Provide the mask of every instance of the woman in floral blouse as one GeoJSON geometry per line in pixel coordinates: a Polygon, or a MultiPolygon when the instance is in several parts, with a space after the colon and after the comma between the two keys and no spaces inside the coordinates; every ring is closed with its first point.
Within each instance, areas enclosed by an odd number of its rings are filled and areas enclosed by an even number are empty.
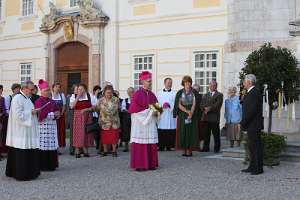
{"type": "Polygon", "coordinates": [[[100,137],[101,137],[100,141],[103,146],[104,151],[101,156],[107,156],[108,146],[108,145],[112,145],[112,151],[113,149],[112,155],[113,157],[117,157],[117,153],[116,151],[119,138],[120,119],[119,118],[119,100],[118,98],[113,96],[113,92],[114,92],[112,85],[108,85],[104,88],[103,92],[104,96],[98,101],[96,106],[90,109],[86,109],[85,111],[87,111],[91,112],[95,111],[99,113],[99,123],[101,128],[100,133],[100,137]]]}

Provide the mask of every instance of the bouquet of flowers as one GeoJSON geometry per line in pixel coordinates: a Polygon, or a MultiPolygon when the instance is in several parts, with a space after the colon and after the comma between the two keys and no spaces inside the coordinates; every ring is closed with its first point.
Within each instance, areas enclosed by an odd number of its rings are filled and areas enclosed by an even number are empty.
{"type": "Polygon", "coordinates": [[[161,114],[163,112],[163,108],[157,103],[155,104],[153,104],[149,105],[149,108],[155,112],[159,114],[161,114]]]}

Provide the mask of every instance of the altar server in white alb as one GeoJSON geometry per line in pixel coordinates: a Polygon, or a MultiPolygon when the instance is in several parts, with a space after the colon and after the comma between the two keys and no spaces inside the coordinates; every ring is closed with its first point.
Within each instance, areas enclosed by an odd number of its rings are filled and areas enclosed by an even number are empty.
{"type": "Polygon", "coordinates": [[[15,95],[15,96],[12,100],[9,115],[7,136],[6,143],[8,147],[8,156],[6,170],[6,176],[14,178],[18,180],[23,181],[31,180],[37,178],[40,174],[39,149],[40,144],[38,128],[38,124],[37,115],[40,110],[38,109],[34,109],[34,106],[30,98],[31,91],[28,84],[24,83],[21,88],[20,94],[15,95]]]}
{"type": "Polygon", "coordinates": [[[160,105],[163,109],[163,113],[161,114],[160,119],[158,125],[158,131],[159,147],[159,151],[164,151],[165,149],[168,151],[175,147],[176,133],[176,120],[173,116],[173,111],[175,100],[176,95],[176,91],[172,90],[172,80],[171,78],[167,78],[164,80],[164,84],[165,88],[163,90],[158,93],[158,101],[160,105]]]}

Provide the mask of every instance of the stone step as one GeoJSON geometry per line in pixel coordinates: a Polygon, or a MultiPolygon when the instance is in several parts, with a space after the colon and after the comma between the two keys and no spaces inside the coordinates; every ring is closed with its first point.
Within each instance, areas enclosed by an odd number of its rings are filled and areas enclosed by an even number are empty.
{"type": "Polygon", "coordinates": [[[286,152],[282,153],[281,157],[281,161],[297,162],[300,162],[300,153],[298,152],[299,153],[291,152],[286,152]]]}
{"type": "Polygon", "coordinates": [[[223,158],[224,157],[240,158],[244,158],[245,156],[245,151],[243,147],[236,147],[232,148],[225,148],[221,150],[223,158]]]}
{"type": "Polygon", "coordinates": [[[300,142],[287,142],[287,146],[286,147],[285,152],[290,153],[300,153],[300,142]]]}
{"type": "MultiPolygon", "coordinates": [[[[282,161],[299,162],[300,162],[300,143],[294,142],[288,142],[287,145],[285,152],[282,153],[281,158],[282,161]]],[[[223,157],[240,158],[244,158],[245,156],[245,151],[243,147],[236,147],[232,148],[225,148],[221,150],[222,154],[223,157]]]]}

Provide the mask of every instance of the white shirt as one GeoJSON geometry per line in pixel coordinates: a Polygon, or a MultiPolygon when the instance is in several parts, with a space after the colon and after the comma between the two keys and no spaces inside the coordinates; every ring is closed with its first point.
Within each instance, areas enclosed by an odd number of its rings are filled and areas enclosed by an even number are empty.
{"type": "Polygon", "coordinates": [[[55,96],[53,92],[52,94],[52,99],[55,100],[62,100],[63,101],[63,105],[66,105],[66,99],[64,94],[62,93],[60,93],[56,95],[55,96]]]}
{"type": "Polygon", "coordinates": [[[210,91],[212,97],[213,95],[214,97],[214,95],[216,91],[210,91]]]}
{"type": "Polygon", "coordinates": [[[164,109],[162,115],[161,113],[160,119],[158,124],[158,128],[161,129],[176,129],[176,120],[177,119],[173,118],[173,111],[175,102],[176,92],[177,91],[171,90],[169,93],[165,88],[165,91],[163,90],[159,92],[157,97],[159,102],[160,106],[163,106],[164,103],[169,103],[170,107],[171,108],[166,108],[164,109]]]}
{"type": "MultiPolygon", "coordinates": [[[[72,94],[70,98],[70,102],[69,106],[70,106],[74,103],[76,98],[75,99],[75,94],[72,94]]],[[[84,96],[79,98],[79,102],[80,101],[88,100],[88,98],[87,94],[84,96]]]]}
{"type": "MultiPolygon", "coordinates": [[[[121,112],[127,111],[126,104],[126,99],[123,99],[123,100],[121,104],[121,112]]],[[[130,105],[131,101],[130,98],[128,98],[128,102],[130,105]]]]}
{"type": "MultiPolygon", "coordinates": [[[[96,106],[97,104],[98,99],[97,98],[95,95],[92,95],[91,98],[91,102],[92,106],[96,106]]],[[[98,116],[97,112],[93,112],[93,117],[99,118],[98,117],[98,116]]]]}
{"type": "Polygon", "coordinates": [[[251,86],[247,91],[248,93],[256,86],[251,86]]]}
{"type": "Polygon", "coordinates": [[[9,110],[11,105],[10,106],[11,102],[11,101],[13,97],[12,95],[7,95],[9,96],[5,96],[5,105],[6,113],[9,114],[9,110]]]}
{"type": "Polygon", "coordinates": [[[30,99],[21,92],[21,94],[17,94],[12,100],[11,104],[11,108],[9,114],[8,126],[6,144],[8,146],[21,149],[38,149],[40,144],[38,126],[38,121],[36,115],[32,115],[32,109],[34,109],[34,106],[30,99]]]}

